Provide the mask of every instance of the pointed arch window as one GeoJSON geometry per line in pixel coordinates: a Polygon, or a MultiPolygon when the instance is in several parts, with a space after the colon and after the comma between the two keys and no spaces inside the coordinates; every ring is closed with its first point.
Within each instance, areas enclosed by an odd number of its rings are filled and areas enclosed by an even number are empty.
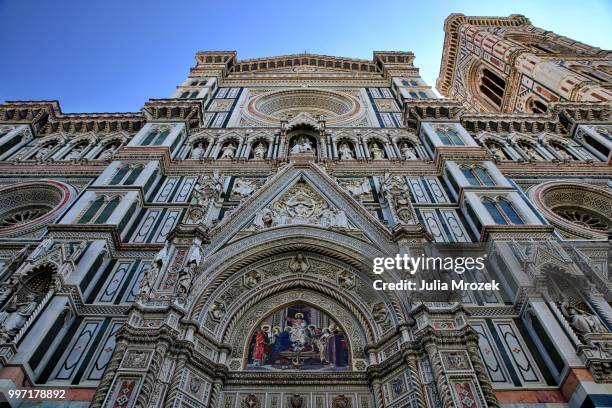
{"type": "Polygon", "coordinates": [[[471,185],[476,186],[494,186],[495,182],[486,169],[482,167],[478,166],[463,166],[461,169],[463,174],[471,185]]]}
{"type": "Polygon", "coordinates": [[[523,220],[515,209],[511,202],[501,197],[498,201],[499,206],[510,222],[512,224],[521,225],[519,224],[524,224],[523,220]]]}
{"type": "Polygon", "coordinates": [[[136,180],[143,170],[143,166],[139,165],[131,167],[129,165],[125,165],[119,168],[108,184],[111,185],[132,185],[136,180]]]}
{"type": "Polygon", "coordinates": [[[464,142],[457,131],[455,129],[448,127],[439,127],[435,129],[438,136],[443,144],[448,146],[459,145],[464,145],[464,142]]]}
{"type": "Polygon", "coordinates": [[[485,196],[481,201],[493,219],[496,224],[505,225],[521,225],[525,223],[522,218],[515,209],[513,204],[505,198],[501,197],[496,200],[485,196]]]}
{"type": "Polygon", "coordinates": [[[145,146],[152,145],[157,146],[163,143],[170,132],[167,128],[162,130],[154,130],[148,133],[146,137],[142,141],[141,145],[145,146]]]}
{"type": "Polygon", "coordinates": [[[123,184],[126,185],[130,185],[134,184],[134,183],[138,177],[142,172],[143,169],[141,165],[132,169],[129,175],[125,180],[123,184]]]}
{"type": "Polygon", "coordinates": [[[126,165],[122,167],[118,169],[118,170],[110,181],[108,185],[117,185],[121,183],[121,182],[125,177],[129,170],[130,169],[128,165],[126,165]]]}
{"type": "Polygon", "coordinates": [[[107,204],[96,219],[94,223],[97,224],[102,224],[106,222],[112,213],[117,207],[118,206],[120,201],[120,197],[115,197],[107,204]]]}
{"type": "Polygon", "coordinates": [[[89,208],[85,211],[81,217],[77,222],[79,224],[85,224],[91,221],[98,212],[102,206],[105,202],[105,196],[99,197],[90,204],[89,208]]]}
{"type": "Polygon", "coordinates": [[[506,225],[507,221],[497,206],[495,201],[488,198],[483,199],[483,204],[493,219],[496,224],[506,225]]]}
{"type": "Polygon", "coordinates": [[[528,106],[532,113],[542,114],[547,112],[548,106],[541,101],[537,99],[531,99],[528,106]]]}
{"type": "Polygon", "coordinates": [[[492,71],[486,68],[482,68],[479,89],[486,97],[490,101],[498,108],[501,107],[506,85],[505,80],[500,77],[492,71]]]}

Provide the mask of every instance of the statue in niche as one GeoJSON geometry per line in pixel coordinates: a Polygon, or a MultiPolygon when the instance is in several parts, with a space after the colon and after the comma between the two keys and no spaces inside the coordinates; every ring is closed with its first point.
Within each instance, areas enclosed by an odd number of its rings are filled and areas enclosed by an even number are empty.
{"type": "Polygon", "coordinates": [[[19,302],[17,295],[14,296],[4,311],[0,313],[0,341],[4,343],[8,341],[13,336],[23,327],[27,320],[33,313],[38,305],[36,297],[32,292],[26,295],[25,301],[19,302]]]}
{"type": "Polygon", "coordinates": [[[164,266],[168,263],[169,259],[169,253],[168,242],[164,246],[155,256],[152,263],[151,272],[152,282],[154,282],[157,277],[161,272],[164,266]]]}
{"type": "Polygon", "coordinates": [[[540,161],[544,159],[534,146],[528,143],[521,143],[519,146],[524,150],[528,157],[532,160],[540,161]]]}
{"type": "Polygon", "coordinates": [[[579,332],[581,335],[593,333],[607,333],[608,331],[599,318],[599,317],[594,314],[581,310],[575,306],[570,304],[566,301],[561,304],[561,309],[564,315],[568,320],[572,328],[579,332]]]}
{"type": "Polygon", "coordinates": [[[412,160],[417,159],[416,153],[414,147],[405,142],[400,145],[400,151],[405,160],[412,160]]]}
{"type": "Polygon", "coordinates": [[[550,145],[555,151],[562,159],[563,160],[570,160],[568,161],[574,160],[574,157],[570,154],[567,151],[564,147],[555,143],[551,143],[550,145]]]}
{"type": "Polygon", "coordinates": [[[223,148],[222,152],[221,159],[231,159],[235,158],[235,153],[237,149],[237,148],[233,143],[229,143],[228,145],[223,148]]]}
{"type": "Polygon", "coordinates": [[[304,136],[300,136],[293,146],[291,150],[291,154],[296,154],[312,152],[313,150],[312,144],[310,140],[306,137],[304,136]]]}
{"type": "Polygon", "coordinates": [[[244,402],[246,407],[251,408],[257,408],[259,403],[259,401],[256,395],[252,394],[250,394],[245,398],[244,402]]]}
{"type": "Polygon", "coordinates": [[[179,272],[177,283],[179,298],[184,301],[188,296],[197,267],[200,263],[202,258],[200,247],[195,241],[189,251],[186,264],[179,272]]]}
{"type": "Polygon", "coordinates": [[[43,145],[36,153],[33,159],[40,160],[44,160],[47,156],[53,149],[56,145],[52,143],[50,143],[43,145]]]}
{"type": "Polygon", "coordinates": [[[383,150],[379,147],[377,143],[372,143],[370,146],[370,152],[374,160],[380,160],[384,159],[384,154],[383,150]]]}
{"type": "Polygon", "coordinates": [[[143,272],[142,277],[139,284],[139,289],[140,297],[144,300],[148,298],[151,292],[154,283],[151,269],[149,266],[145,266],[143,272]]]}
{"type": "Polygon", "coordinates": [[[267,148],[264,143],[260,142],[255,146],[254,151],[254,158],[258,160],[264,160],[268,149],[267,148]]]}
{"type": "Polygon", "coordinates": [[[98,158],[101,160],[110,160],[117,151],[119,148],[119,144],[112,143],[105,146],[103,151],[100,154],[98,158]]]}
{"type": "Polygon", "coordinates": [[[503,150],[497,143],[493,142],[489,143],[487,146],[493,155],[497,160],[506,160],[507,158],[504,151],[503,150]]]}
{"type": "Polygon", "coordinates": [[[205,149],[202,142],[199,142],[192,150],[190,156],[191,159],[198,159],[196,160],[202,159],[205,153],[205,149]]]}
{"type": "Polygon", "coordinates": [[[342,160],[352,160],[353,158],[353,153],[350,147],[347,142],[343,142],[340,146],[339,148],[340,158],[342,160]]]}
{"type": "Polygon", "coordinates": [[[87,145],[82,143],[80,143],[73,147],[71,151],[66,155],[65,160],[75,160],[80,158],[85,149],[87,145]]]}
{"type": "Polygon", "coordinates": [[[333,401],[333,408],[350,408],[350,400],[343,394],[339,394],[341,395],[336,396],[333,401]]]}
{"type": "Polygon", "coordinates": [[[298,394],[295,394],[289,398],[290,406],[290,408],[302,408],[304,400],[303,397],[298,394]]]}

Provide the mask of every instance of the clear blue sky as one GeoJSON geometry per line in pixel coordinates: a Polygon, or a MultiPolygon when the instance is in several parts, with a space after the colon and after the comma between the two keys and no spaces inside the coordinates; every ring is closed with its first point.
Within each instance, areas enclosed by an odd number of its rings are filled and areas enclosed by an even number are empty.
{"type": "Polygon", "coordinates": [[[527,15],[535,25],[605,49],[612,49],[612,0],[548,1],[539,0],[487,1],[382,1],[333,1],[294,0],[273,2],[262,0],[241,1],[167,0],[162,1],[92,0],[0,0],[0,37],[2,48],[0,63],[0,101],[58,99],[64,112],[110,112],[139,111],[148,98],[168,97],[177,85],[188,75],[196,50],[237,50],[239,59],[305,52],[370,59],[374,50],[409,50],[414,52],[423,78],[433,87],[438,74],[443,40],[443,21],[451,12],[461,12],[467,15],[506,16],[515,13],[527,15]]]}

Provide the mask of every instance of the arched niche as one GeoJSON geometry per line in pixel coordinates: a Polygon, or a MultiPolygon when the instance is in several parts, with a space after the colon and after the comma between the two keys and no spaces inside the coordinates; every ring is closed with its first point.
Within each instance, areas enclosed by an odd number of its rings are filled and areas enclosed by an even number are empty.
{"type": "MultiPolygon", "coordinates": [[[[254,369],[253,365],[249,367],[250,348],[253,335],[266,319],[280,310],[287,310],[293,305],[302,305],[324,312],[338,327],[349,341],[346,347],[346,364],[341,365],[342,370],[363,371],[367,367],[364,349],[368,342],[368,338],[362,322],[358,320],[353,312],[340,302],[315,290],[298,288],[286,290],[263,298],[255,304],[249,307],[228,326],[223,341],[231,347],[231,351],[228,362],[229,368],[234,371],[254,369]]],[[[286,369],[295,371],[296,367],[290,366],[286,369]]]]}
{"type": "Polygon", "coordinates": [[[319,151],[318,140],[319,132],[311,126],[305,124],[296,126],[287,132],[288,152],[289,156],[297,154],[310,154],[318,158],[319,151]]]}
{"type": "MultiPolygon", "coordinates": [[[[312,371],[349,371],[352,366],[352,355],[350,335],[356,334],[347,331],[335,316],[331,316],[328,311],[322,309],[320,305],[313,304],[307,300],[296,300],[277,308],[256,323],[247,339],[246,345],[243,350],[244,370],[284,371],[289,370],[312,371]]],[[[342,318],[351,318],[344,314],[342,318]]]]}

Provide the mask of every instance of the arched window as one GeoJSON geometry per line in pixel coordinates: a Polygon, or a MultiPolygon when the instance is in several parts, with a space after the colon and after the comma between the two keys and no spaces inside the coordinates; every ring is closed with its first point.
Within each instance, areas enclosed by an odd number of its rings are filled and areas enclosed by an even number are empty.
{"type": "Polygon", "coordinates": [[[130,167],[129,165],[125,165],[119,168],[111,180],[109,181],[108,185],[117,185],[121,184],[126,185],[132,185],[141,173],[142,173],[143,167],[138,165],[139,166],[130,167]]]}
{"type": "Polygon", "coordinates": [[[419,91],[418,93],[420,98],[425,99],[429,98],[428,97],[428,96],[425,92],[419,91]]]}
{"type": "Polygon", "coordinates": [[[411,98],[416,99],[418,99],[418,95],[417,93],[412,91],[413,92],[409,92],[411,98]]]}
{"type": "Polygon", "coordinates": [[[524,224],[523,220],[517,212],[511,202],[501,197],[498,201],[499,206],[510,222],[512,224],[524,224]]]}
{"type": "Polygon", "coordinates": [[[495,222],[496,224],[505,225],[509,224],[516,225],[520,225],[524,224],[524,221],[515,209],[512,203],[505,198],[501,197],[496,200],[494,200],[488,197],[482,199],[483,204],[495,222]]]}
{"type": "Polygon", "coordinates": [[[550,142],[549,144],[557,154],[557,156],[560,156],[562,160],[579,160],[568,148],[560,143],[556,142],[550,142]]]}
{"type": "Polygon", "coordinates": [[[501,106],[504,94],[506,83],[503,79],[493,72],[487,68],[483,68],[481,72],[480,82],[479,89],[486,97],[490,101],[497,107],[500,108],[501,106]]]}
{"type": "Polygon", "coordinates": [[[139,166],[132,169],[129,175],[125,180],[123,184],[126,185],[132,185],[138,177],[142,172],[143,168],[142,166],[139,166]]]}
{"type": "Polygon", "coordinates": [[[486,198],[484,199],[483,200],[483,204],[493,219],[496,224],[500,224],[503,225],[508,224],[506,220],[499,209],[496,204],[492,199],[486,198]]]}
{"type": "Polygon", "coordinates": [[[482,185],[488,186],[492,186],[495,185],[495,182],[486,169],[481,167],[476,167],[475,166],[474,171],[477,177],[480,181],[482,185]]]}
{"type": "Polygon", "coordinates": [[[486,140],[485,145],[498,160],[511,160],[511,158],[506,152],[502,145],[492,140],[486,140]]]}
{"type": "Polygon", "coordinates": [[[456,130],[452,128],[444,126],[444,127],[436,127],[436,132],[441,141],[445,145],[450,145],[448,146],[457,145],[464,145],[464,143],[460,136],[456,130]]]}
{"type": "MultiPolygon", "coordinates": [[[[13,137],[0,146],[0,155],[1,155],[7,152],[12,148],[22,141],[23,137],[23,133],[13,137]]],[[[1,135],[0,136],[1,137],[9,133],[10,132],[6,131],[7,132],[1,135]]]]}
{"type": "Polygon", "coordinates": [[[116,197],[106,204],[106,205],[102,211],[96,219],[94,223],[97,224],[102,224],[106,222],[112,213],[117,207],[120,201],[120,197],[116,197]]]}
{"type": "Polygon", "coordinates": [[[534,98],[531,98],[528,103],[528,109],[530,112],[539,114],[546,113],[548,108],[546,104],[539,100],[534,98]]]}
{"type": "Polygon", "coordinates": [[[128,172],[130,168],[128,165],[126,165],[122,167],[118,169],[118,170],[110,181],[108,185],[116,185],[120,184],[128,172]]]}
{"type": "Polygon", "coordinates": [[[479,166],[465,166],[461,168],[462,172],[470,184],[474,186],[492,186],[496,184],[489,174],[487,170],[479,166]]]}
{"type": "Polygon", "coordinates": [[[169,134],[169,130],[165,129],[158,133],[158,134],[152,144],[155,145],[160,145],[164,142],[166,138],[169,134]]]}
{"type": "Polygon", "coordinates": [[[189,96],[190,92],[189,91],[185,91],[181,94],[180,98],[187,98],[189,96]]]}
{"type": "Polygon", "coordinates": [[[105,196],[100,196],[90,204],[89,208],[86,210],[77,222],[79,224],[85,224],[91,221],[102,206],[105,201],[105,196]]]}
{"type": "Polygon", "coordinates": [[[146,137],[142,141],[141,145],[145,146],[150,145],[161,145],[165,140],[169,133],[169,129],[165,129],[161,130],[154,130],[148,133],[146,137]]]}

